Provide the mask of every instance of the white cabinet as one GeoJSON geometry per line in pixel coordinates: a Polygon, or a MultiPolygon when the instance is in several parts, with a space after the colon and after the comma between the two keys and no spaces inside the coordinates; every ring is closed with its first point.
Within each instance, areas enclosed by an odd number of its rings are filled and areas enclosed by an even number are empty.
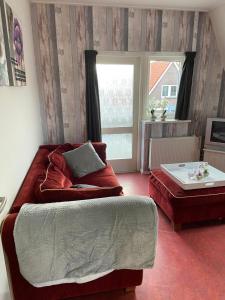
{"type": "Polygon", "coordinates": [[[218,169],[224,172],[225,172],[225,151],[214,150],[210,149],[203,149],[204,153],[204,157],[203,160],[218,169]]]}

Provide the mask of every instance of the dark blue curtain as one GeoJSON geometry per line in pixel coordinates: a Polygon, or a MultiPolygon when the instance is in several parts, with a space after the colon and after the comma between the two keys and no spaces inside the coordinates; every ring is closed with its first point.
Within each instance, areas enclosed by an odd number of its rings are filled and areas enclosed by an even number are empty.
{"type": "Polygon", "coordinates": [[[196,52],[187,52],[185,53],[186,57],[183,67],[180,84],[177,101],[176,111],[175,115],[175,119],[184,120],[188,118],[189,107],[191,91],[192,83],[193,72],[195,56],[196,56],[196,52]]]}
{"type": "Polygon", "coordinates": [[[97,51],[93,50],[85,50],[85,58],[86,80],[86,107],[87,129],[87,139],[93,142],[101,142],[102,139],[101,134],[101,127],[100,106],[98,84],[98,83],[96,67],[96,61],[97,51]]]}

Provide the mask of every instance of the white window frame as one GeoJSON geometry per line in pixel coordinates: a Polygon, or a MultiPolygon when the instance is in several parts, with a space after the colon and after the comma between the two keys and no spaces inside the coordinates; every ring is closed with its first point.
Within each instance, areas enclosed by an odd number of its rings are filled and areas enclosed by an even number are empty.
{"type": "MultiPolygon", "coordinates": [[[[143,61],[141,71],[142,69],[142,80],[143,78],[142,85],[142,119],[145,120],[149,120],[149,116],[147,116],[146,111],[147,105],[147,101],[149,94],[149,89],[150,69],[149,67],[150,61],[171,61],[171,62],[175,61],[179,61],[183,64],[185,60],[185,53],[181,52],[156,52],[154,53],[145,53],[145,55],[143,61]]],[[[178,90],[179,86],[177,88],[177,93],[178,95],[178,90]]]]}
{"type": "Polygon", "coordinates": [[[170,99],[177,98],[178,92],[178,85],[162,85],[161,92],[161,97],[164,98],[168,98],[170,99]],[[168,95],[166,96],[163,95],[163,89],[164,87],[168,87],[168,95]],[[176,95],[171,95],[171,91],[172,87],[176,87],[176,95]]]}
{"type": "Polygon", "coordinates": [[[136,52],[132,53],[126,52],[114,52],[106,51],[104,52],[100,52],[97,57],[97,63],[113,64],[119,64],[120,61],[122,65],[123,64],[134,64],[135,68],[134,79],[134,93],[133,98],[134,96],[133,109],[133,125],[130,127],[105,128],[102,128],[102,134],[108,134],[119,133],[117,134],[124,133],[132,133],[133,137],[132,138],[132,159],[114,159],[109,161],[112,166],[117,173],[129,172],[133,172],[139,170],[139,151],[140,147],[139,142],[139,127],[140,105],[140,79],[141,75],[140,70],[140,63],[141,57],[140,53],[136,52]]]}
{"type": "Polygon", "coordinates": [[[185,59],[185,54],[182,52],[153,52],[155,53],[147,52],[135,52],[129,51],[131,52],[123,51],[103,51],[98,53],[98,57],[102,56],[106,58],[112,56],[126,57],[130,57],[134,58],[135,57],[140,59],[140,68],[139,73],[140,71],[139,97],[140,101],[137,105],[138,107],[137,112],[138,110],[138,127],[137,138],[138,142],[137,149],[137,169],[140,170],[140,164],[141,138],[140,140],[141,134],[141,120],[146,119],[144,120],[149,120],[149,117],[145,117],[146,100],[148,96],[149,90],[149,78],[150,74],[149,69],[149,64],[151,60],[155,60],[168,61],[168,60],[175,61],[181,61],[183,64],[185,59]]]}

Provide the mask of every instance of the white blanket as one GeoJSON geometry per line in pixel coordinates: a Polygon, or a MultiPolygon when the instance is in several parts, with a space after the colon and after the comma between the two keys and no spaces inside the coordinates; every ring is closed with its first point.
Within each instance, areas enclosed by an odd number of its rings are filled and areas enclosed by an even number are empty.
{"type": "Polygon", "coordinates": [[[154,264],[157,234],[157,211],[155,203],[149,197],[135,196],[122,196],[116,197],[44,204],[25,204],[21,209],[16,220],[14,231],[14,238],[21,275],[31,284],[37,287],[74,282],[81,283],[90,281],[100,277],[114,270],[125,269],[138,269],[151,268],[154,264]]]}

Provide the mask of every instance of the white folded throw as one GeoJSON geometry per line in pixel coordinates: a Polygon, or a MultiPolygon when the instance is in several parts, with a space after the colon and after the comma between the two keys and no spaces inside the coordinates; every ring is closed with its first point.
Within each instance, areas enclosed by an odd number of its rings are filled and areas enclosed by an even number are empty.
{"type": "Polygon", "coordinates": [[[125,269],[137,269],[152,268],[155,257],[157,234],[157,207],[151,198],[140,196],[119,196],[113,197],[44,204],[27,204],[23,205],[17,217],[14,229],[14,238],[21,275],[31,284],[36,287],[75,282],[80,283],[87,282],[103,276],[114,270],[125,269]]]}

